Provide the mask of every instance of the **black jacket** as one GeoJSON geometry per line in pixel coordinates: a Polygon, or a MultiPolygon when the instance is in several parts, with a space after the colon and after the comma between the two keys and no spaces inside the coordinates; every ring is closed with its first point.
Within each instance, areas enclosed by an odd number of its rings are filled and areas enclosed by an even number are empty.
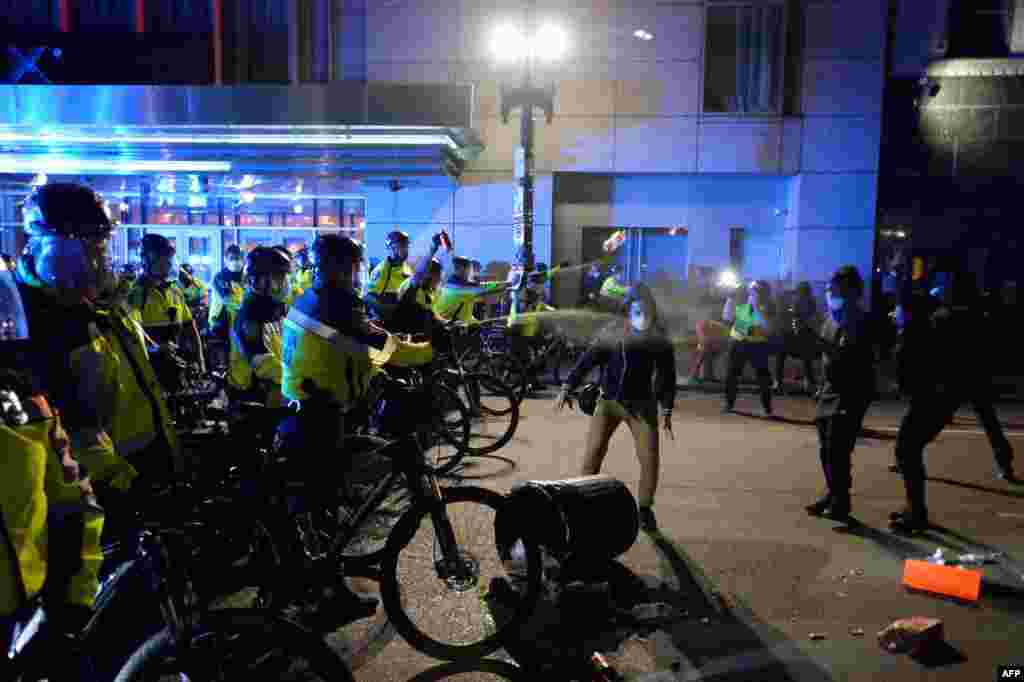
{"type": "Polygon", "coordinates": [[[841,397],[871,402],[875,395],[875,340],[873,334],[873,325],[867,312],[859,308],[851,308],[838,321],[830,314],[826,316],[816,340],[823,357],[823,383],[819,399],[820,403],[833,402],[841,397]]]}
{"type": "Polygon", "coordinates": [[[602,394],[605,399],[620,401],[642,401],[656,398],[664,410],[672,410],[676,392],[676,366],[674,349],[667,337],[660,331],[652,330],[641,335],[630,330],[623,333],[623,323],[616,322],[605,328],[580,359],[565,383],[571,389],[575,388],[592,369],[599,366],[605,367],[602,378],[602,394]]]}

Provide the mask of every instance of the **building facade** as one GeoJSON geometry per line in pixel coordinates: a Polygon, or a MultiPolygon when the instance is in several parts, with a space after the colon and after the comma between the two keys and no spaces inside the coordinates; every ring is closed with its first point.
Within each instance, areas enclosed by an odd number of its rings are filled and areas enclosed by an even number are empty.
{"type": "MultiPolygon", "coordinates": [[[[632,278],[691,280],[732,265],[746,278],[822,283],[837,266],[852,262],[866,274],[873,265],[887,7],[885,0],[538,0],[537,22],[556,22],[569,34],[569,54],[557,64],[537,64],[535,80],[556,86],[554,118],[536,125],[535,260],[578,263],[592,258],[604,237],[617,227],[630,230],[624,265],[632,278]]],[[[444,227],[453,234],[456,249],[487,264],[513,261],[514,157],[519,135],[518,112],[506,123],[501,120],[499,86],[522,77],[517,66],[499,65],[489,51],[489,37],[498,24],[521,19],[524,2],[471,0],[374,2],[370,0],[140,2],[124,0],[120,29],[141,34],[187,20],[210,26],[208,84],[273,83],[297,88],[338,81],[409,87],[403,107],[415,111],[417,86],[437,97],[435,86],[472,85],[471,129],[483,148],[454,173],[380,173],[350,188],[360,199],[370,257],[384,256],[383,235],[397,224],[425,247],[429,233],[444,227]]],[[[67,2],[33,2],[38,30],[87,31],[89,19],[60,12],[67,2]]],[[[573,302],[580,282],[563,277],[554,286],[555,302],[573,302]]]]}

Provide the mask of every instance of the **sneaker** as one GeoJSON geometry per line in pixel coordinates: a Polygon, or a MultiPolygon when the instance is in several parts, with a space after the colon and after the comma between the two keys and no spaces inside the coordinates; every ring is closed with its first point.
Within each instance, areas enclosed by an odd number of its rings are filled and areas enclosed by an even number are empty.
{"type": "Polygon", "coordinates": [[[916,534],[928,530],[929,526],[926,514],[907,511],[897,512],[890,514],[890,529],[896,532],[906,534],[916,534]]]}
{"type": "Polygon", "coordinates": [[[646,531],[651,532],[658,530],[656,519],[652,507],[646,506],[639,506],[639,520],[641,528],[646,531]]]}
{"type": "Polygon", "coordinates": [[[995,471],[995,477],[998,479],[1013,483],[1019,482],[1015,475],[1011,464],[1003,465],[997,463],[995,471]]]}
{"type": "Polygon", "coordinates": [[[808,514],[814,516],[822,516],[828,510],[832,503],[832,498],[831,494],[827,494],[810,505],[806,505],[805,509],[808,514]]]}

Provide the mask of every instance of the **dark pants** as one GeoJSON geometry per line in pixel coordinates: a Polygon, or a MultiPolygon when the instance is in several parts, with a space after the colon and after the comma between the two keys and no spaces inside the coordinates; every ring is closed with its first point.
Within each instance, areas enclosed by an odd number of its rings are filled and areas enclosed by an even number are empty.
{"type": "Polygon", "coordinates": [[[748,342],[731,340],[728,353],[728,365],[725,392],[726,396],[726,405],[731,408],[735,405],[738,392],[739,380],[748,362],[753,366],[756,371],[759,385],[762,406],[767,410],[771,410],[771,375],[768,368],[769,362],[769,349],[766,342],[748,342]]]}
{"type": "Polygon", "coordinates": [[[815,421],[819,438],[819,455],[828,491],[835,505],[849,507],[850,491],[852,484],[852,454],[871,400],[862,396],[830,396],[819,400],[817,414],[815,421]]]}
{"type": "Polygon", "coordinates": [[[805,380],[811,383],[816,383],[815,360],[812,342],[808,342],[807,336],[803,334],[786,334],[783,338],[781,346],[776,356],[776,368],[775,377],[781,386],[784,381],[785,360],[790,356],[798,358],[803,362],[805,380]]]}
{"type": "Polygon", "coordinates": [[[1011,466],[1013,458],[1012,448],[1004,433],[993,405],[991,386],[985,382],[968,388],[956,388],[928,393],[922,392],[912,396],[908,410],[901,423],[896,444],[896,459],[903,476],[908,503],[911,511],[922,515],[926,515],[925,492],[926,473],[923,463],[924,448],[935,439],[952,419],[959,407],[966,402],[971,403],[987,434],[997,465],[1007,468],[1011,466]]]}

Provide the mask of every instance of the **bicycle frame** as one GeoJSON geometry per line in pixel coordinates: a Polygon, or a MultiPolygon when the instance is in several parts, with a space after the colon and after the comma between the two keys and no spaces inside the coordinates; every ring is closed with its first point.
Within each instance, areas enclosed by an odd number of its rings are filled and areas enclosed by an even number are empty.
{"type": "MultiPolygon", "coordinates": [[[[157,602],[164,624],[173,634],[177,643],[190,641],[192,619],[184,617],[174,598],[175,592],[168,577],[171,563],[167,548],[161,537],[148,531],[142,531],[137,535],[136,556],[120,564],[102,581],[90,619],[76,637],[83,651],[102,651],[103,647],[94,645],[98,638],[113,634],[110,630],[104,631],[103,624],[124,585],[134,576],[143,576],[157,602]]],[[[11,677],[28,674],[42,674],[51,656],[60,657],[66,653],[43,650],[30,646],[46,620],[45,607],[39,604],[30,617],[17,623],[7,656],[11,677]]],[[[196,600],[190,599],[191,591],[186,579],[180,589],[181,604],[185,608],[196,600]]],[[[103,547],[104,557],[109,558],[116,550],[116,546],[103,547]]]]}

